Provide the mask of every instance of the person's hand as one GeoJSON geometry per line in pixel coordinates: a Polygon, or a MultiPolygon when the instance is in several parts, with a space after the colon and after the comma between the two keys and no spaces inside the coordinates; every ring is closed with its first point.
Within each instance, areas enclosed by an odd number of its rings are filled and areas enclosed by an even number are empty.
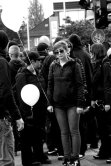
{"type": "Polygon", "coordinates": [[[16,121],[18,129],[18,131],[22,131],[20,130],[24,129],[24,122],[22,118],[18,120],[16,120],[16,121]]]}
{"type": "Polygon", "coordinates": [[[94,109],[95,107],[96,101],[91,101],[91,105],[94,109]]]}
{"type": "Polygon", "coordinates": [[[83,108],[77,107],[76,112],[79,114],[83,113],[84,109],[83,111],[83,108]]]}
{"type": "Polygon", "coordinates": [[[51,114],[53,111],[53,106],[48,106],[47,109],[51,114]]]}
{"type": "Polygon", "coordinates": [[[105,110],[107,113],[110,109],[110,105],[105,105],[105,110]]]}

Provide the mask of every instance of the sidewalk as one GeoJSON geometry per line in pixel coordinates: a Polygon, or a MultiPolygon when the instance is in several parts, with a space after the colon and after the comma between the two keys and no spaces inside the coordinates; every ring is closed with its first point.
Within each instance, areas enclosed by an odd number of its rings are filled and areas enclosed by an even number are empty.
{"type": "MultiPolygon", "coordinates": [[[[86,152],[85,158],[81,160],[80,159],[81,165],[82,166],[107,166],[111,165],[111,164],[106,164],[106,160],[97,160],[93,159],[93,155],[95,155],[98,151],[98,149],[88,149],[86,152]]],[[[44,164],[41,166],[62,166],[62,161],[58,161],[57,158],[57,156],[49,156],[50,160],[51,158],[52,164],[44,164]]],[[[16,165],[17,166],[22,166],[21,163],[20,152],[18,152],[18,156],[15,157],[16,165]]]]}

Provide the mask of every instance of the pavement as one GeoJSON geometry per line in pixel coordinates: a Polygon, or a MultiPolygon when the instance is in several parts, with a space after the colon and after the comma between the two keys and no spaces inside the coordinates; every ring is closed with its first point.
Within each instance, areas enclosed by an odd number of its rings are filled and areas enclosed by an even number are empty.
{"type": "MultiPolygon", "coordinates": [[[[106,160],[97,160],[93,158],[93,155],[97,154],[97,153],[99,149],[90,149],[90,148],[86,151],[85,156],[84,158],[80,160],[81,166],[111,166],[111,164],[106,164],[106,160]]],[[[41,166],[62,166],[62,161],[58,161],[57,156],[49,156],[50,160],[51,158],[52,163],[50,164],[44,164],[41,166]]],[[[21,154],[19,151],[17,156],[15,156],[15,162],[16,164],[14,165],[18,166],[22,166],[21,161],[21,154]]]]}

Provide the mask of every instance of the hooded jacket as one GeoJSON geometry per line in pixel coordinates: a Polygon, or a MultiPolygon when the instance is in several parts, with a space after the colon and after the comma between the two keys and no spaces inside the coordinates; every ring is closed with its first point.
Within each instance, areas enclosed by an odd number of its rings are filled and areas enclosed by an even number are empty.
{"type": "Polygon", "coordinates": [[[74,106],[83,107],[84,97],[84,87],[81,73],[80,66],[78,63],[73,60],[74,59],[69,58],[69,60],[62,68],[59,61],[60,60],[54,60],[51,65],[49,70],[48,83],[48,88],[47,93],[52,106],[59,107],[72,107],[74,106]]]}
{"type": "MultiPolygon", "coordinates": [[[[43,77],[37,73],[36,71],[37,75],[35,75],[30,71],[26,68],[21,69],[17,74],[16,77],[16,88],[18,100],[19,103],[18,103],[21,114],[23,119],[25,123],[25,124],[29,125],[28,124],[34,125],[32,124],[41,125],[39,124],[43,125],[45,122],[45,117],[46,111],[47,101],[43,92],[43,89],[45,89],[45,86],[43,77]],[[24,102],[21,97],[21,91],[24,86],[28,84],[34,84],[39,89],[40,93],[40,97],[37,103],[34,105],[32,110],[31,111],[31,107],[25,103],[24,102]]],[[[28,95],[30,95],[29,93],[28,95]]]]}

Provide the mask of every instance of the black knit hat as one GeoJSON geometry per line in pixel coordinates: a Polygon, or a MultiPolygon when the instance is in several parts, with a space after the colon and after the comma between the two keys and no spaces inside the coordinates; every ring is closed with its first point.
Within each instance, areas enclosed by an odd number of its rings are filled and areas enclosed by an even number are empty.
{"type": "Polygon", "coordinates": [[[5,31],[1,30],[0,31],[0,50],[4,50],[6,47],[9,41],[8,36],[5,31]]]}
{"type": "Polygon", "coordinates": [[[27,53],[28,57],[26,57],[26,61],[29,66],[30,62],[30,61],[34,60],[34,61],[38,60],[42,60],[46,57],[42,56],[40,56],[38,52],[32,51],[27,51],[27,53]]]}
{"type": "Polygon", "coordinates": [[[72,43],[73,47],[73,48],[77,48],[82,46],[82,43],[80,37],[76,34],[71,34],[69,37],[69,41],[72,43]]]}
{"type": "Polygon", "coordinates": [[[37,47],[37,51],[39,52],[44,51],[50,47],[45,43],[39,43],[37,47]]]}

